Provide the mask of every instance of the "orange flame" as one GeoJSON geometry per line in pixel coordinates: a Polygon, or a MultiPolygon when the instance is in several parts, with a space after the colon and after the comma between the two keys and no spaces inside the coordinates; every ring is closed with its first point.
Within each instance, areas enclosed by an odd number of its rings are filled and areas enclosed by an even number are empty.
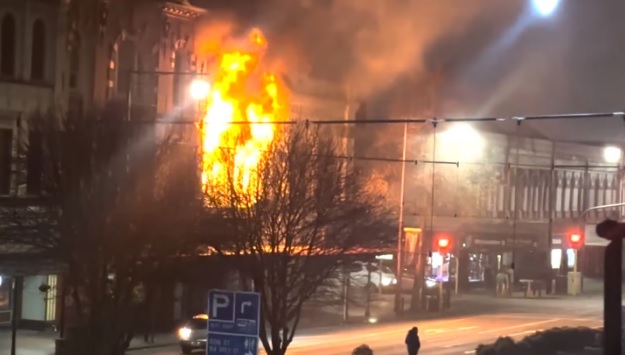
{"type": "Polygon", "coordinates": [[[206,114],[202,120],[200,127],[200,134],[202,149],[202,185],[205,191],[211,186],[226,186],[232,179],[236,188],[252,195],[259,182],[253,179],[263,153],[275,138],[275,121],[287,119],[287,99],[286,92],[275,74],[261,71],[262,55],[267,44],[266,39],[260,30],[255,29],[247,36],[253,51],[230,51],[219,54],[211,90],[207,98],[206,114]],[[224,160],[225,153],[233,161],[224,160]]]}

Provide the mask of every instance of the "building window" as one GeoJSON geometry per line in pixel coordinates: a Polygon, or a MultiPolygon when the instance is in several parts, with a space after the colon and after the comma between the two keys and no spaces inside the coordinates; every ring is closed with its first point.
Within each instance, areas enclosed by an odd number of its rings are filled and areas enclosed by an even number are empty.
{"type": "Polygon", "coordinates": [[[15,71],[16,39],[16,22],[14,16],[10,14],[6,14],[3,18],[1,27],[0,62],[0,72],[2,75],[11,76],[15,75],[15,71]]]}
{"type": "Polygon", "coordinates": [[[41,181],[43,148],[42,143],[42,136],[40,131],[34,130],[29,132],[29,136],[27,158],[27,194],[39,194],[41,191],[41,181]]]}
{"type": "Polygon", "coordinates": [[[44,80],[45,68],[46,44],[46,39],[45,26],[42,20],[39,19],[34,22],[33,27],[32,39],[31,76],[31,80],[44,80]]]}
{"type": "Polygon", "coordinates": [[[117,76],[117,94],[124,97],[128,97],[132,88],[133,72],[135,68],[136,56],[136,50],[135,45],[132,41],[126,40],[119,45],[118,60],[117,67],[118,65],[117,76]]]}
{"type": "Polygon", "coordinates": [[[8,195],[10,193],[11,179],[11,173],[13,133],[12,129],[0,129],[0,194],[8,195]]]}

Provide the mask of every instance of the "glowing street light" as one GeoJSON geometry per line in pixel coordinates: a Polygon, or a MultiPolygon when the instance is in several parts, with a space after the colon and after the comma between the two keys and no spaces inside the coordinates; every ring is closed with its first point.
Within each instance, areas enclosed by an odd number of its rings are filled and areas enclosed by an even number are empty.
{"type": "Polygon", "coordinates": [[[609,146],[604,148],[603,153],[603,157],[605,162],[612,164],[616,164],[620,161],[622,156],[622,152],[621,148],[614,146],[609,146]]]}
{"type": "Polygon", "coordinates": [[[196,79],[191,84],[189,88],[189,92],[192,99],[197,101],[206,99],[210,93],[211,87],[210,83],[204,80],[196,79]]]}
{"type": "Polygon", "coordinates": [[[560,0],[532,0],[533,7],[534,7],[537,12],[541,15],[545,17],[551,16],[554,13],[558,6],[560,2],[560,0]]]}
{"type": "Polygon", "coordinates": [[[485,141],[481,134],[468,123],[456,123],[448,129],[441,133],[440,147],[440,158],[444,160],[469,162],[477,160],[482,156],[485,146],[485,141]]]}

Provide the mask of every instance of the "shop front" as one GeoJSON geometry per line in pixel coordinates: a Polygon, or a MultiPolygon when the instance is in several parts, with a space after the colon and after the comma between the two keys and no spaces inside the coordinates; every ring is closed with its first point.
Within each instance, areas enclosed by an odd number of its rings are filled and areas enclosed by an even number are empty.
{"type": "Polygon", "coordinates": [[[12,301],[11,297],[12,285],[13,281],[11,278],[7,277],[0,276],[0,325],[6,325],[10,324],[12,317],[12,301]]]}
{"type": "Polygon", "coordinates": [[[537,235],[523,234],[515,235],[492,233],[474,233],[466,235],[458,254],[459,262],[458,275],[461,289],[486,288],[495,287],[495,277],[498,271],[514,267],[516,278],[531,277],[544,271],[547,258],[541,247],[541,236],[537,235]]]}

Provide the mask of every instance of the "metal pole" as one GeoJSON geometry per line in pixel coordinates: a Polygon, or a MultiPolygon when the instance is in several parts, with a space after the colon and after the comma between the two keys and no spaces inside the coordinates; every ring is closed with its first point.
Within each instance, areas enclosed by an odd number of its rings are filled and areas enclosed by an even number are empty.
{"type": "Polygon", "coordinates": [[[403,240],[404,233],[403,229],[404,219],[403,221],[404,213],[404,202],[405,180],[407,145],[408,125],[406,122],[404,125],[403,147],[402,156],[402,165],[400,189],[400,202],[399,211],[398,228],[397,245],[396,268],[397,282],[395,296],[395,312],[399,314],[399,313],[403,312],[403,306],[401,300],[402,291],[403,257],[403,240]]]}
{"type": "MultiPolygon", "coordinates": [[[[371,294],[372,290],[371,289],[371,270],[372,266],[370,261],[367,265],[367,284],[366,291],[367,289],[366,302],[365,317],[367,321],[369,320],[370,316],[371,294]]],[[[381,278],[377,287],[381,289],[383,285],[381,278]]]]}
{"type": "Polygon", "coordinates": [[[12,291],[11,300],[12,304],[11,333],[11,344],[10,355],[16,355],[16,345],[17,323],[18,304],[17,299],[17,277],[14,276],[12,282],[12,291]]]}
{"type": "Polygon", "coordinates": [[[519,189],[520,171],[519,166],[520,144],[520,134],[521,120],[517,121],[516,140],[516,150],[514,182],[514,200],[513,223],[513,241],[512,250],[511,275],[510,283],[509,284],[512,290],[512,286],[514,283],[515,275],[516,247],[516,242],[517,222],[518,218],[519,198],[522,195],[519,193],[519,189]]]}
{"type": "MultiPolygon", "coordinates": [[[[553,216],[555,197],[553,186],[555,177],[555,160],[556,142],[552,143],[551,162],[551,168],[549,173],[548,190],[548,242],[547,255],[549,270],[553,271],[551,257],[552,259],[553,239],[553,216]]],[[[555,294],[555,290],[552,289],[552,293],[555,294]]]]}
{"type": "MultiPolygon", "coordinates": [[[[431,188],[432,192],[431,190],[430,217],[429,230],[430,234],[428,239],[433,238],[433,225],[434,211],[435,193],[434,195],[435,189],[435,168],[436,164],[434,163],[432,165],[431,188]]],[[[437,123],[435,120],[433,123],[434,132],[433,133],[433,143],[432,162],[436,162],[436,147],[437,135],[436,133],[437,123]]],[[[431,248],[431,243],[430,246],[431,248]]]]}
{"type": "Polygon", "coordinates": [[[66,302],[68,277],[66,274],[65,277],[61,278],[61,291],[60,308],[59,331],[59,337],[64,340],[65,334],[66,302]]]}
{"type": "Polygon", "coordinates": [[[455,260],[455,294],[457,295],[459,292],[459,255],[456,255],[455,260]]]}
{"type": "Polygon", "coordinates": [[[348,303],[350,280],[350,276],[346,267],[344,265],[342,269],[343,271],[343,320],[346,321],[349,319],[349,308],[348,303]]]}
{"type": "Polygon", "coordinates": [[[605,274],[604,279],[604,354],[621,354],[622,305],[622,251],[623,239],[621,235],[611,240],[605,251],[604,270],[605,274]]]}

